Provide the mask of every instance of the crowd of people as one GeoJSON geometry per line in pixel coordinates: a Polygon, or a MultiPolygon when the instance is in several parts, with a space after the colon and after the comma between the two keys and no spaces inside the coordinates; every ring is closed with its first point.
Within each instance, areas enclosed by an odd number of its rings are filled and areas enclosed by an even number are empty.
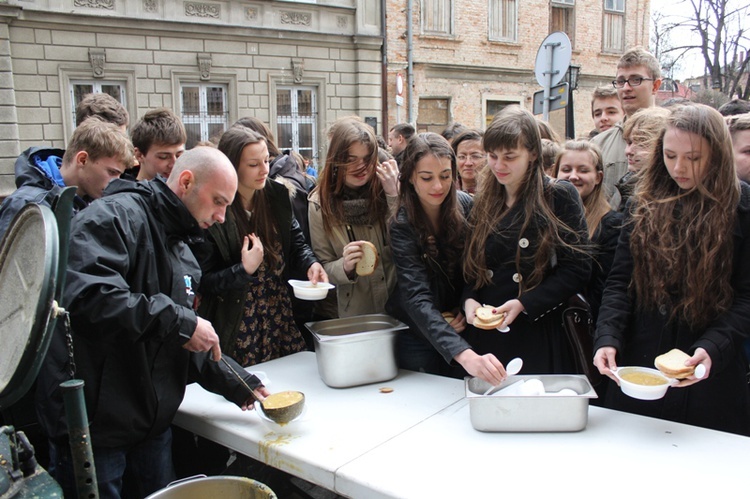
{"type": "MultiPolygon", "coordinates": [[[[83,377],[101,496],[141,496],[163,487],[172,478],[170,425],[188,381],[196,381],[247,410],[254,400],[220,359],[223,354],[236,370],[314,347],[302,324],[309,321],[387,312],[410,327],[397,337],[396,354],[400,368],[453,377],[474,376],[496,386],[506,378],[505,363],[521,356],[526,373],[549,374],[579,372],[560,317],[568,299],[583,295],[591,310],[594,349],[586,360],[611,380],[596,387],[604,407],[750,436],[750,398],[747,355],[743,347],[750,328],[750,176],[750,109],[727,118],[708,106],[685,102],[657,108],[654,98],[662,80],[654,56],[637,47],[621,56],[612,86],[594,91],[591,108],[595,128],[589,139],[561,141],[552,128],[518,105],[502,109],[484,131],[452,123],[442,134],[417,132],[409,123],[391,128],[386,142],[358,117],[340,118],[329,127],[327,154],[317,179],[307,175],[305,161],[290,151],[280,152],[266,123],[250,116],[235,123],[216,141],[185,151],[186,133],[178,117],[166,108],[147,112],[127,133],[128,115],[115,99],[101,94],[90,95],[79,104],[78,125],[67,149],[31,148],[16,163],[17,190],[0,206],[0,237],[25,203],[51,204],[64,186],[77,186],[64,305],[70,314],[72,333],[59,324],[36,388],[37,413],[50,445],[50,470],[67,491],[74,491],[73,471],[58,385],[69,373],[67,335],[72,335],[78,377],[83,377]],[[685,378],[661,400],[646,402],[626,397],[616,387],[616,366],[653,366],[655,357],[676,347],[688,353],[687,366],[704,365],[707,376],[685,378]],[[290,277],[335,284],[327,299],[313,304],[294,300],[287,281],[290,277]],[[483,305],[504,316],[499,332],[474,327],[475,315],[483,305]],[[366,276],[355,271],[371,244],[378,253],[378,265],[366,276]]],[[[248,373],[244,382],[268,395],[260,380],[248,373]]],[[[733,101],[722,112],[742,111],[742,102],[733,101]]]]}

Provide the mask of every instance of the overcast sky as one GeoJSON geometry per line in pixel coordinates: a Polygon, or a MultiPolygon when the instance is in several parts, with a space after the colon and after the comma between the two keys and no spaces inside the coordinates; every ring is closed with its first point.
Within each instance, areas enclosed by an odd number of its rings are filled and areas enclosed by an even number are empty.
{"type": "MultiPolygon", "coordinates": [[[[687,55],[680,60],[679,67],[674,73],[674,77],[679,80],[683,80],[686,78],[702,76],[704,72],[704,63],[701,54],[696,50],[694,53],[687,55]]],[[[651,0],[651,6],[652,14],[655,12],[660,12],[666,15],[679,16],[683,17],[693,11],[689,0],[651,0]]],[[[699,44],[699,37],[688,30],[673,31],[671,41],[673,46],[682,44],[694,37],[697,38],[699,44]]],[[[730,4],[741,5],[747,5],[748,0],[729,0],[730,4]]],[[[653,24],[649,27],[653,31],[653,24]]]]}

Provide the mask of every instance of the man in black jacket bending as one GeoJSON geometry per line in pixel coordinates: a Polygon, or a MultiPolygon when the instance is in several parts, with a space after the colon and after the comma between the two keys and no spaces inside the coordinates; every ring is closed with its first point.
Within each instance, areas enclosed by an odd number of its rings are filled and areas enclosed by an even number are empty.
{"type": "MultiPolygon", "coordinates": [[[[186,383],[191,379],[246,409],[252,402],[246,388],[218,361],[221,356],[219,340],[211,324],[194,313],[195,293],[202,273],[187,243],[204,236],[202,230],[217,222],[221,224],[237,190],[237,176],[231,162],[218,150],[199,147],[179,157],[169,179],[136,183],[117,179],[109,184],[104,197],[79,214],[73,222],[64,302],[71,319],[77,377],[86,381],[84,389],[100,497],[145,496],[163,487],[173,478],[170,424],[183,398],[186,383]]],[[[58,385],[69,377],[64,334],[56,334],[39,380],[37,404],[40,420],[50,439],[52,471],[68,497],[75,497],[72,462],[58,385]]],[[[261,386],[259,380],[232,363],[252,388],[261,386]]]]}

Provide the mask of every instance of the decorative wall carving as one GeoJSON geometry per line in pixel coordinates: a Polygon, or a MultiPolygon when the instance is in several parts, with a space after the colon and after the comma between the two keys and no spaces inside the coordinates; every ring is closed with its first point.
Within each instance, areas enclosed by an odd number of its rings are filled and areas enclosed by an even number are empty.
{"type": "Polygon", "coordinates": [[[104,65],[106,60],[106,56],[105,49],[101,48],[89,48],[89,58],[92,68],[92,73],[94,78],[104,78],[104,65]]]}
{"type": "Polygon", "coordinates": [[[245,9],[245,16],[246,20],[252,21],[256,21],[258,18],[259,12],[258,14],[258,9],[254,7],[249,7],[245,9]]]}
{"type": "Polygon", "coordinates": [[[343,16],[337,16],[337,26],[340,28],[344,29],[347,27],[348,21],[347,17],[343,16]]]}
{"type": "Polygon", "coordinates": [[[198,53],[197,56],[200,75],[200,80],[210,80],[211,74],[212,62],[212,58],[211,54],[205,53],[198,53]]]}
{"type": "Polygon", "coordinates": [[[114,10],[115,6],[115,0],[74,0],[74,6],[76,7],[99,8],[109,10],[114,10]]]}
{"type": "Polygon", "coordinates": [[[158,12],[158,4],[157,0],[143,0],[143,8],[145,12],[154,13],[158,12]]]}
{"type": "Polygon", "coordinates": [[[184,2],[185,16],[210,18],[219,19],[220,17],[220,5],[214,4],[195,2],[184,2]]]}
{"type": "Polygon", "coordinates": [[[304,59],[293,58],[292,61],[293,77],[294,83],[298,84],[302,83],[303,79],[304,67],[304,59]]]}
{"type": "Polygon", "coordinates": [[[306,26],[310,26],[312,23],[312,14],[308,13],[287,11],[280,11],[281,17],[280,19],[282,24],[302,25],[306,26]]]}

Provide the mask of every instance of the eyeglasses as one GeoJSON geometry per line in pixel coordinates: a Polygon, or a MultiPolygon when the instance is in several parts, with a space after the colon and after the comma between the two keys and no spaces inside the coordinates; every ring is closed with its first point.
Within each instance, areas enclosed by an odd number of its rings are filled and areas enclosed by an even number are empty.
{"type": "Polygon", "coordinates": [[[463,162],[471,158],[474,162],[478,162],[484,160],[486,156],[484,154],[474,153],[469,156],[461,154],[463,155],[457,155],[457,160],[463,162]]]}
{"type": "Polygon", "coordinates": [[[643,81],[654,81],[654,78],[633,77],[627,80],[621,79],[612,81],[613,86],[616,88],[623,88],[627,82],[631,87],[636,87],[641,85],[643,81]]]}

